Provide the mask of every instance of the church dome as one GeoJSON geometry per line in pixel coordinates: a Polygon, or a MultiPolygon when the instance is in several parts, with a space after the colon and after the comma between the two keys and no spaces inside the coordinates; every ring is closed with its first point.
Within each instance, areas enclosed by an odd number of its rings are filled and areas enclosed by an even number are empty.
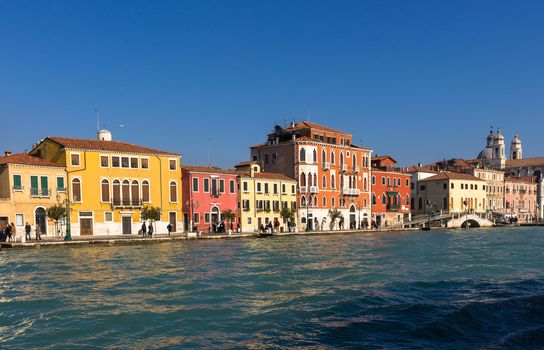
{"type": "Polygon", "coordinates": [[[477,159],[485,159],[489,160],[492,159],[493,152],[492,148],[488,147],[486,147],[478,154],[477,159]]]}
{"type": "Polygon", "coordinates": [[[517,144],[521,144],[521,141],[518,135],[519,134],[515,134],[515,136],[513,140],[512,141],[512,145],[517,144]]]}
{"type": "Polygon", "coordinates": [[[502,134],[500,129],[498,129],[495,137],[495,140],[500,140],[504,141],[504,137],[503,134],[502,134]]]}

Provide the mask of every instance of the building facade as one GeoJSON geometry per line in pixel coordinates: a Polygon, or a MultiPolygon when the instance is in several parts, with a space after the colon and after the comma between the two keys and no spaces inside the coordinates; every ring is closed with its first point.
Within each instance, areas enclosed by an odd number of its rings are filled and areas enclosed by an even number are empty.
{"type": "Polygon", "coordinates": [[[344,227],[355,227],[359,220],[369,219],[371,214],[370,185],[371,150],[352,143],[352,135],[317,124],[305,121],[306,122],[292,123],[286,127],[276,126],[273,132],[269,134],[265,143],[251,147],[251,160],[261,165],[264,171],[283,174],[298,181],[298,189],[297,198],[298,206],[299,228],[305,227],[309,230],[329,228],[329,210],[336,209],[341,212],[345,222],[344,227]]]}
{"type": "Polygon", "coordinates": [[[179,166],[180,155],[112,140],[109,131],[102,130],[98,134],[98,140],[57,137],[47,137],[32,149],[31,154],[38,157],[66,168],[67,175],[67,191],[63,199],[70,200],[71,207],[70,218],[72,235],[95,235],[138,234],[141,224],[141,210],[147,205],[161,208],[161,220],[155,223],[156,232],[166,232],[166,226],[170,223],[175,231],[182,226],[181,207],[182,200],[181,191],[181,172],[179,166]]]}
{"type": "MultiPolygon", "coordinates": [[[[372,220],[377,227],[402,226],[403,222],[411,219],[411,184],[410,186],[411,175],[396,170],[396,161],[390,156],[372,157],[371,187],[372,191],[371,201],[372,203],[372,220]]],[[[368,226],[363,224],[364,227],[368,226]]]]}
{"type": "Polygon", "coordinates": [[[537,203],[538,186],[536,177],[532,176],[517,177],[507,176],[504,183],[505,189],[505,212],[518,218],[518,220],[524,223],[534,221],[538,216],[538,201],[537,203]]]}
{"type": "Polygon", "coordinates": [[[238,174],[239,194],[239,206],[240,224],[242,232],[258,232],[262,225],[265,226],[269,223],[274,227],[281,232],[287,232],[289,229],[288,222],[282,218],[281,211],[285,208],[291,209],[295,215],[293,221],[296,225],[297,219],[297,181],[282,174],[261,172],[261,166],[255,162],[236,166],[238,174]]]}
{"type": "Polygon", "coordinates": [[[40,231],[43,235],[54,236],[59,234],[53,222],[48,219],[46,213],[47,208],[59,204],[59,196],[63,198],[66,192],[66,172],[63,166],[26,154],[11,154],[7,153],[5,157],[0,157],[0,231],[9,223],[14,223],[19,237],[24,234],[24,226],[28,222],[34,231],[36,226],[40,226],[40,231]]]}
{"type": "Polygon", "coordinates": [[[217,227],[222,221],[225,225],[227,230],[231,229],[235,232],[238,225],[238,196],[237,175],[235,171],[208,166],[195,166],[183,165],[181,168],[182,177],[183,197],[186,200],[183,204],[184,222],[186,222],[185,231],[189,230],[199,232],[217,232],[217,227]],[[233,219],[227,221],[226,213],[231,212],[237,216],[233,219]]]}
{"type": "Polygon", "coordinates": [[[414,211],[420,214],[426,214],[430,212],[439,212],[462,213],[466,212],[475,213],[485,213],[487,194],[484,188],[486,181],[469,174],[450,172],[440,172],[438,174],[419,181],[419,196],[417,206],[414,211]]]}

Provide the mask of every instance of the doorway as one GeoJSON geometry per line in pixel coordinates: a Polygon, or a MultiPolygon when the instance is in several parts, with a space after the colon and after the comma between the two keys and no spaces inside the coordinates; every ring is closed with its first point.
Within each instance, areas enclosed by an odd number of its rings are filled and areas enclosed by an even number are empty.
{"type": "Polygon", "coordinates": [[[80,234],[83,235],[93,235],[93,224],[92,226],[93,219],[91,218],[80,218],[80,234]]]}
{"type": "Polygon", "coordinates": [[[349,211],[350,215],[349,220],[350,226],[348,227],[352,230],[357,229],[356,210],[354,205],[351,205],[349,211]]]}
{"type": "Polygon", "coordinates": [[[122,233],[123,235],[128,234],[132,234],[132,217],[130,216],[123,216],[122,219],[122,233]]]}
{"type": "Polygon", "coordinates": [[[170,212],[169,215],[169,220],[171,227],[171,232],[177,232],[177,227],[176,223],[177,221],[177,217],[176,212],[170,212]]]}
{"type": "Polygon", "coordinates": [[[0,230],[2,230],[7,226],[9,222],[9,218],[7,217],[0,217],[0,230]]]}
{"type": "Polygon", "coordinates": [[[188,213],[184,213],[183,215],[184,219],[184,231],[187,232],[189,231],[189,217],[188,213]]]}
{"type": "Polygon", "coordinates": [[[40,226],[40,233],[46,235],[47,233],[46,229],[47,227],[46,212],[44,208],[40,207],[35,209],[35,222],[36,226],[40,226]]]}
{"type": "Polygon", "coordinates": [[[214,206],[211,210],[211,223],[214,224],[218,224],[219,222],[219,211],[218,207],[214,206]]]}

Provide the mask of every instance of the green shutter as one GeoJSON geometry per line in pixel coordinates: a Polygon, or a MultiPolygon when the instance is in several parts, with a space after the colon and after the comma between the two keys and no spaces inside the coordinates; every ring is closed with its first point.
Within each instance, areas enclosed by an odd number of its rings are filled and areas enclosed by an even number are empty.
{"type": "Polygon", "coordinates": [[[221,193],[225,192],[224,187],[224,180],[220,180],[220,187],[219,192],[221,193]]]}
{"type": "Polygon", "coordinates": [[[41,194],[45,196],[49,195],[48,182],[48,177],[46,176],[42,176],[41,179],[41,194]]]}
{"type": "Polygon", "coordinates": [[[35,195],[34,196],[38,195],[38,177],[36,176],[31,176],[31,195],[35,195]]]}
{"type": "Polygon", "coordinates": [[[57,190],[60,191],[64,191],[65,189],[64,182],[64,178],[62,177],[57,177],[57,190]]]}
{"type": "Polygon", "coordinates": [[[22,175],[13,175],[13,188],[18,190],[22,189],[21,176],[22,175]]]}

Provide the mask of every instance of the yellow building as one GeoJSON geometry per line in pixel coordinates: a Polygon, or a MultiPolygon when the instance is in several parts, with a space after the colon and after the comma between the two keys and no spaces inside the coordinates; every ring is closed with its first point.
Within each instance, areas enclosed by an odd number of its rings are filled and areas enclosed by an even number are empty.
{"type": "Polygon", "coordinates": [[[283,220],[280,213],[283,208],[290,208],[294,210],[295,214],[294,222],[297,223],[296,212],[296,191],[297,181],[282,174],[261,172],[261,166],[254,162],[237,164],[239,191],[239,213],[241,232],[258,232],[261,225],[267,225],[270,221],[274,227],[274,222],[279,222],[279,231],[288,232],[288,227],[287,222],[283,220]]]}
{"type": "Polygon", "coordinates": [[[33,148],[31,154],[65,167],[67,172],[68,195],[71,205],[71,231],[73,235],[98,235],[137,234],[141,226],[140,212],[144,205],[149,205],[161,208],[162,214],[161,220],[156,223],[156,233],[164,233],[169,222],[174,226],[174,230],[183,228],[181,210],[182,201],[181,194],[181,174],[178,154],[148,148],[123,142],[111,141],[111,133],[102,129],[98,134],[98,140],[57,137],[48,137],[33,148]]]}
{"type": "Polygon", "coordinates": [[[420,212],[438,211],[442,211],[454,213],[463,213],[466,211],[477,213],[485,213],[486,209],[486,200],[487,196],[486,189],[486,181],[469,174],[464,173],[446,172],[442,172],[433,176],[419,181],[419,199],[421,208],[420,212]]]}
{"type": "Polygon", "coordinates": [[[47,208],[58,203],[57,199],[58,195],[63,195],[66,191],[66,173],[64,167],[42,159],[26,154],[12,154],[6,153],[5,157],[0,157],[0,229],[4,228],[8,222],[16,225],[17,238],[19,239],[24,232],[24,227],[27,221],[32,227],[33,239],[36,225],[40,225],[42,234],[52,236],[56,235],[53,224],[47,220],[46,213],[47,208]]]}

